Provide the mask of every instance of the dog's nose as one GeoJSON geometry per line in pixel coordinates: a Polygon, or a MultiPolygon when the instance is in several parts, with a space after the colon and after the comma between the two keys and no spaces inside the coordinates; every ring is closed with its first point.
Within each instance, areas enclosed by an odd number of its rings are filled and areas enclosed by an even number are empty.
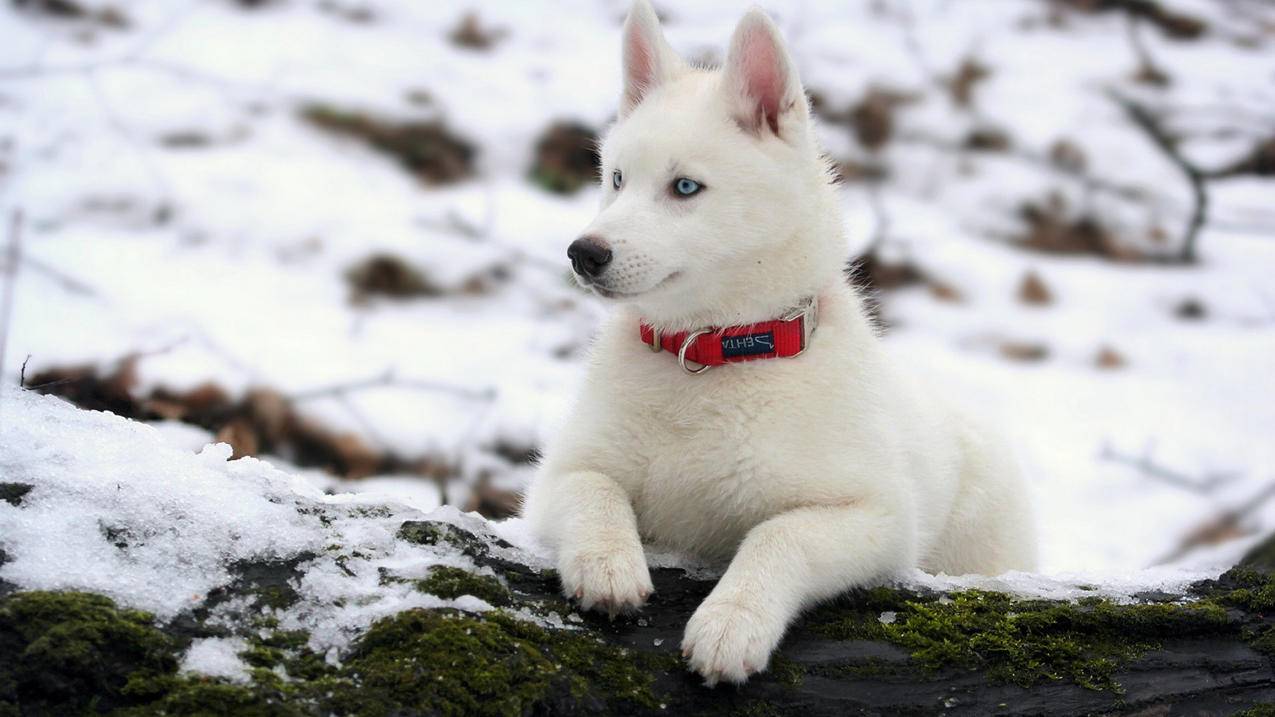
{"type": "Polygon", "coordinates": [[[612,252],[601,240],[590,236],[586,236],[573,241],[568,248],[567,253],[575,272],[584,277],[595,278],[602,272],[612,259],[612,252]]]}

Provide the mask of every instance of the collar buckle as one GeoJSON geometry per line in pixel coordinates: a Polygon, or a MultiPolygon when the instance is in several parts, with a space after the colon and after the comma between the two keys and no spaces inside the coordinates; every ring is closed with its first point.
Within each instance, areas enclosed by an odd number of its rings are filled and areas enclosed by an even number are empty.
{"type": "Polygon", "coordinates": [[[811,296],[788,313],[781,317],[780,321],[787,323],[800,319],[802,323],[802,335],[801,350],[792,356],[799,356],[809,347],[810,339],[817,327],[818,317],[818,296],[811,296]]]}

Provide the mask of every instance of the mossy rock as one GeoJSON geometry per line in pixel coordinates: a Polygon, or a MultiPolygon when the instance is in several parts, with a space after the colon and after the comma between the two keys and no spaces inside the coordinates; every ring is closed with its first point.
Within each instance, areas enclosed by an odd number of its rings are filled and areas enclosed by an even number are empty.
{"type": "Polygon", "coordinates": [[[0,482],[0,500],[15,506],[20,506],[24,497],[34,488],[31,484],[12,482],[0,482]]]}
{"type": "MultiPolygon", "coordinates": [[[[1275,571],[1275,536],[1272,536],[1250,549],[1236,567],[1269,574],[1275,571]]],[[[1275,148],[1275,139],[1271,144],[1275,148]]]]}
{"type": "Polygon", "coordinates": [[[598,713],[623,713],[659,707],[643,659],[585,633],[553,632],[499,613],[479,617],[438,611],[412,610],[379,622],[360,640],[343,669],[358,689],[335,693],[323,706],[339,714],[379,715],[392,714],[495,715],[598,713]]]}
{"type": "Polygon", "coordinates": [[[494,606],[506,606],[511,604],[512,598],[508,589],[496,577],[476,574],[460,568],[441,566],[430,569],[429,575],[424,579],[414,582],[418,590],[446,599],[454,599],[467,595],[479,598],[494,606]]]}
{"type": "Polygon", "coordinates": [[[1240,568],[1195,586],[1187,594],[1121,603],[1095,598],[1072,602],[1018,599],[986,590],[938,593],[883,587],[853,592],[813,610],[793,625],[767,670],[740,687],[705,688],[677,654],[683,628],[713,584],[674,569],[653,569],[656,593],[644,611],[615,620],[578,612],[560,600],[554,574],[511,562],[479,536],[443,522],[405,523],[398,537],[428,545],[450,545],[484,568],[481,575],[453,567],[435,567],[417,586],[444,597],[474,595],[502,609],[482,613],[412,609],[378,620],[333,662],[311,649],[306,631],[282,630],[261,590],[290,584],[297,564],[271,563],[244,570],[216,599],[250,597],[255,609],[232,613],[223,629],[248,639],[242,657],[251,676],[245,685],[177,673],[178,663],[191,638],[213,634],[203,617],[192,613],[163,626],[100,595],[30,592],[0,598],[0,715],[387,715],[662,714],[756,715],[931,714],[1077,715],[1134,713],[1154,707],[1175,714],[1229,714],[1275,701],[1275,581],[1261,572],[1240,568]],[[560,629],[526,620],[538,614],[560,629]]]}
{"type": "Polygon", "coordinates": [[[478,536],[448,523],[440,521],[403,521],[397,533],[397,538],[411,543],[428,546],[451,546],[472,557],[486,554],[489,548],[478,536]]]}
{"type": "Polygon", "coordinates": [[[1121,691],[1115,676],[1116,670],[1159,646],[1163,639],[1226,631],[1231,622],[1224,607],[1207,601],[1182,604],[1119,604],[1095,598],[1073,603],[1017,599],[1001,593],[972,590],[945,596],[915,595],[883,604],[885,592],[877,591],[865,599],[866,605],[893,609],[865,612],[863,608],[830,612],[836,617],[811,616],[811,629],[833,638],[883,640],[906,648],[915,662],[933,672],[949,667],[979,669],[992,680],[1028,687],[1046,681],[1066,681],[1088,689],[1121,691]]]}
{"type": "Polygon", "coordinates": [[[177,665],[174,640],[155,627],[150,613],[118,608],[110,598],[84,593],[24,592],[0,600],[0,705],[9,704],[24,714],[73,714],[85,711],[103,711],[144,702],[157,696],[146,687],[155,678],[174,673],[177,665]]]}

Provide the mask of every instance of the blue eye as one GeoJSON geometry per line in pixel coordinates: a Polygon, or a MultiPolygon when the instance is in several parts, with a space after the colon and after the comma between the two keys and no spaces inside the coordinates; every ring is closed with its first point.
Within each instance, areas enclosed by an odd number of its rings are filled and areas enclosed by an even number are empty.
{"type": "Polygon", "coordinates": [[[612,176],[612,182],[613,188],[618,190],[621,186],[622,182],[622,173],[618,170],[614,170],[612,176]]]}
{"type": "Polygon", "coordinates": [[[673,188],[676,195],[684,197],[689,197],[701,191],[702,185],[694,180],[683,177],[675,180],[673,184],[673,188]]]}

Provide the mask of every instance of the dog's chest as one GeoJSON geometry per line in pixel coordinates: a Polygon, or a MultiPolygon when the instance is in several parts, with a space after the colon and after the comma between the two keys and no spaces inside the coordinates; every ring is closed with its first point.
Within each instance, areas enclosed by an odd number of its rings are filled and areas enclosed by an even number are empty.
{"type": "Polygon", "coordinates": [[[623,407],[624,433],[632,437],[614,475],[630,493],[642,534],[657,543],[711,557],[727,557],[751,527],[801,500],[785,467],[794,448],[788,439],[795,417],[783,401],[770,397],[747,383],[667,381],[662,386],[642,392],[623,407]]]}

